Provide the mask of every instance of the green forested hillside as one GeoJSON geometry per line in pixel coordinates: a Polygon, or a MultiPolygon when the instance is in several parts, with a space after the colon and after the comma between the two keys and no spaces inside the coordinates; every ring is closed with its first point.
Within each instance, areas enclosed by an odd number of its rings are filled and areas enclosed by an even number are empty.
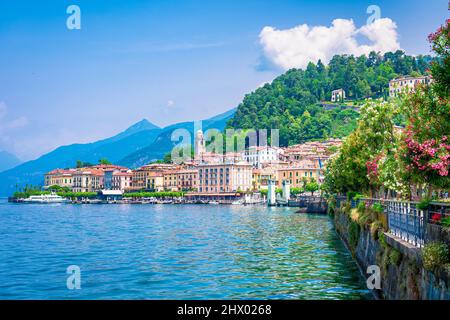
{"type": "Polygon", "coordinates": [[[344,88],[348,100],[361,100],[368,97],[376,98],[388,96],[388,84],[390,80],[401,75],[414,75],[425,74],[432,59],[430,56],[422,56],[412,57],[399,50],[393,53],[389,52],[382,55],[372,52],[369,56],[335,55],[327,67],[319,60],[317,64],[310,63],[305,70],[293,69],[275,79],[271,84],[267,84],[246,96],[232,119],[228,122],[227,127],[231,128],[280,129],[280,145],[285,145],[330,137],[342,137],[348,135],[356,126],[357,111],[342,109],[326,110],[317,103],[321,101],[329,101],[331,97],[331,91],[340,88],[344,88]]]}

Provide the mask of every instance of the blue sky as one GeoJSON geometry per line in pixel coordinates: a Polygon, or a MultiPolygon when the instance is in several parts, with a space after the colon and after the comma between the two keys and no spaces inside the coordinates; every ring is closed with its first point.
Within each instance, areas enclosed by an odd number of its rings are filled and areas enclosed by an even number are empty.
{"type": "Polygon", "coordinates": [[[264,27],[270,26],[278,30],[288,30],[302,24],[313,26],[330,26],[335,18],[352,19],[357,29],[362,27],[368,18],[367,7],[372,4],[380,6],[382,18],[390,18],[396,25],[399,46],[409,54],[430,53],[426,37],[448,17],[447,0],[419,1],[271,1],[267,0],[151,1],[102,1],[96,0],[50,1],[1,1],[0,6],[0,148],[12,152],[24,160],[32,159],[61,145],[79,142],[87,142],[110,136],[145,118],[160,126],[182,121],[207,118],[237,106],[245,94],[251,92],[263,83],[272,80],[284,71],[283,65],[278,63],[264,49],[259,36],[264,27]],[[81,12],[81,30],[68,30],[66,26],[66,8],[73,4],[79,5],[81,12]]]}

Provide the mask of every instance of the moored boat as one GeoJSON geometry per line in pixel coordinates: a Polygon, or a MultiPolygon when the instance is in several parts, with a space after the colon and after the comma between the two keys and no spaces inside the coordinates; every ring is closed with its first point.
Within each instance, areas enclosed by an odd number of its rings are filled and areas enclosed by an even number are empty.
{"type": "Polygon", "coordinates": [[[54,193],[49,194],[33,195],[28,198],[24,199],[21,199],[21,202],[28,203],[65,203],[69,201],[69,200],[58,195],[54,193]]]}

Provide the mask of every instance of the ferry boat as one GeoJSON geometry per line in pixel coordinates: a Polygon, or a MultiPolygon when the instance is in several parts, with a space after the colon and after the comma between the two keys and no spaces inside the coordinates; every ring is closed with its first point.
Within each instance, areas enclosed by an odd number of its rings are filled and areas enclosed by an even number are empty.
{"type": "Polygon", "coordinates": [[[54,193],[50,193],[52,194],[47,194],[35,195],[28,197],[30,198],[22,199],[22,202],[29,203],[64,203],[69,201],[69,200],[58,195],[54,193]]]}

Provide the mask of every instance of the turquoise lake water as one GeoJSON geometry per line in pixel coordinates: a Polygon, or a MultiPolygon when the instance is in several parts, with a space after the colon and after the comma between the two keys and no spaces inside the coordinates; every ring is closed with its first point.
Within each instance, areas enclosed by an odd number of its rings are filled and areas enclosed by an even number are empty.
{"type": "Polygon", "coordinates": [[[269,208],[262,206],[162,205],[74,205],[58,204],[52,205],[12,204],[0,199],[0,299],[372,299],[355,263],[335,233],[331,219],[325,216],[296,214],[294,208],[269,208]],[[66,283],[67,277],[66,268],[71,265],[78,265],[81,271],[81,290],[68,290],[66,283]]]}

